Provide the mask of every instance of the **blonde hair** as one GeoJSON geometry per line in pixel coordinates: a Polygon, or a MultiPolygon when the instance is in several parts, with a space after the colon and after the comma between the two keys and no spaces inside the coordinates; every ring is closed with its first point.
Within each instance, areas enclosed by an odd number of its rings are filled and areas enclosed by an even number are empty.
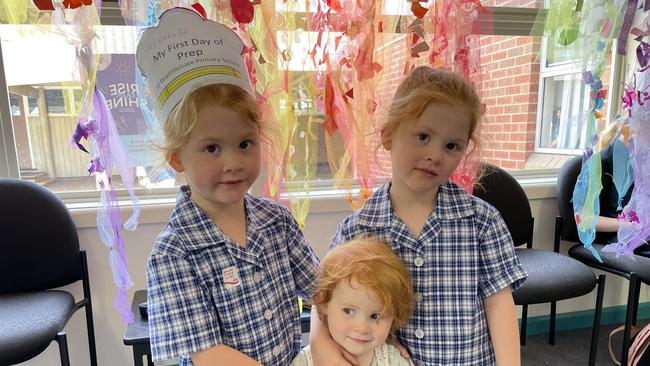
{"type": "Polygon", "coordinates": [[[341,281],[351,282],[353,278],[362,286],[372,290],[379,298],[384,306],[382,312],[394,318],[390,329],[393,334],[407,322],[413,307],[413,294],[411,274],[402,261],[392,250],[386,242],[376,238],[366,238],[362,239],[356,239],[336,247],[323,258],[317,276],[317,287],[315,293],[314,302],[320,309],[331,300],[333,291],[341,281]]]}
{"type": "Polygon", "coordinates": [[[622,139],[623,143],[627,146],[629,142],[631,130],[630,132],[629,120],[618,117],[616,121],[612,122],[608,125],[599,133],[598,138],[598,147],[601,151],[607,148],[611,144],[613,144],[616,138],[620,136],[622,139]]]}
{"type": "Polygon", "coordinates": [[[419,118],[429,104],[437,104],[457,105],[465,108],[469,114],[470,124],[469,139],[473,145],[466,157],[479,152],[481,147],[480,139],[476,130],[483,113],[480,98],[470,83],[458,75],[450,71],[424,66],[420,66],[413,69],[409,74],[399,85],[394,95],[388,111],[387,120],[381,130],[381,145],[389,146],[397,130],[402,123],[412,123],[419,118]]]}
{"type": "Polygon", "coordinates": [[[231,109],[239,113],[252,125],[256,126],[261,133],[260,113],[256,99],[243,89],[237,86],[229,84],[210,84],[195,89],[186,95],[170,113],[163,125],[165,141],[160,147],[163,152],[165,162],[169,162],[173,153],[183,146],[187,142],[190,133],[194,127],[200,110],[207,105],[217,105],[231,109]]]}

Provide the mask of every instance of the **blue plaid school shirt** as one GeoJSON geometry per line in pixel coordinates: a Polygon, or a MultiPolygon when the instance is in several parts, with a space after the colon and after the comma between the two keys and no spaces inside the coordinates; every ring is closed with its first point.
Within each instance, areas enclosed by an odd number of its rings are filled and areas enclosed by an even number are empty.
{"type": "Polygon", "coordinates": [[[269,200],[245,196],[247,247],[241,248],[221,231],[213,222],[190,198],[189,187],[185,186],[179,190],[177,203],[170,220],[156,240],[147,264],[148,307],[151,348],[154,361],[180,357],[179,366],[192,365],[189,354],[222,344],[232,347],[265,365],[288,365],[301,348],[301,332],[297,297],[311,298],[318,259],[306,241],[299,227],[287,209],[279,204],[269,200]]]}
{"type": "Polygon", "coordinates": [[[400,340],[409,350],[415,363],[423,365],[496,365],[495,357],[487,325],[483,300],[509,285],[514,290],[524,282],[527,274],[517,259],[510,234],[500,214],[491,206],[478,198],[471,196],[450,180],[440,186],[436,205],[424,225],[419,238],[414,237],[400,218],[393,212],[389,196],[390,183],[386,183],[375,192],[360,210],[347,217],[339,226],[333,240],[333,246],[358,237],[372,236],[384,239],[405,263],[412,275],[415,295],[415,309],[409,323],[399,331],[400,340]]]}

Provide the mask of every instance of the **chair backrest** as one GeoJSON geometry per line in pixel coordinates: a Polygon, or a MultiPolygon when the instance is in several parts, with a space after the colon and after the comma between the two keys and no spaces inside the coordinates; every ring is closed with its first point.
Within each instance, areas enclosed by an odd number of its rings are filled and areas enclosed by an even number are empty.
{"type": "Polygon", "coordinates": [[[474,195],[482,199],[497,209],[503,218],[511,234],[515,246],[526,244],[532,245],[533,221],[530,205],[525,192],[515,178],[503,169],[487,163],[481,163],[485,172],[480,181],[478,186],[474,189],[474,195]]]}
{"type": "Polygon", "coordinates": [[[12,179],[0,179],[0,279],[0,293],[7,293],[42,290],[66,285],[82,279],[83,273],[76,227],[65,205],[53,193],[37,184],[27,181],[12,179]]]}
{"type": "Polygon", "coordinates": [[[565,241],[578,242],[580,241],[578,236],[576,223],[574,218],[574,214],[572,200],[574,188],[581,169],[582,161],[581,156],[576,156],[565,162],[561,168],[557,179],[556,188],[556,198],[561,219],[561,225],[560,238],[565,241]]]}

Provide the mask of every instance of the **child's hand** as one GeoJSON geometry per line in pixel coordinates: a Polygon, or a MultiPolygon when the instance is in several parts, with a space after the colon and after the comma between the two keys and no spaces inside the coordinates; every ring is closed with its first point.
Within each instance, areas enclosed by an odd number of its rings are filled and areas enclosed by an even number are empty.
{"type": "Polygon", "coordinates": [[[314,366],[356,366],[360,364],[354,355],[351,354],[337,344],[330,338],[320,337],[312,341],[311,352],[314,366]]]}
{"type": "Polygon", "coordinates": [[[389,335],[389,336],[386,341],[386,343],[392,345],[397,348],[401,355],[404,359],[409,359],[410,357],[408,350],[401,343],[397,337],[393,335],[389,335]]]}
{"type": "Polygon", "coordinates": [[[311,353],[314,366],[357,366],[359,363],[355,356],[345,350],[332,339],[328,328],[324,325],[317,307],[312,307],[310,325],[310,337],[309,335],[311,353]]]}

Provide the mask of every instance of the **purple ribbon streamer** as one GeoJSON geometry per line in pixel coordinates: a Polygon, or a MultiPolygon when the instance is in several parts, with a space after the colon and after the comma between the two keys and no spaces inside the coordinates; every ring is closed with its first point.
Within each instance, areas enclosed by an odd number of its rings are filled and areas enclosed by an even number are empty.
{"type": "Polygon", "coordinates": [[[83,151],[87,151],[80,143],[81,138],[88,138],[93,145],[93,150],[94,155],[89,168],[90,173],[98,174],[98,180],[101,184],[101,198],[97,215],[97,228],[103,243],[110,249],[109,260],[114,282],[117,288],[117,293],[114,298],[114,305],[124,323],[133,323],[133,317],[128,299],[127,290],[134,285],[127,269],[127,264],[125,244],[120,232],[122,225],[122,218],[116,194],[113,188],[111,178],[114,167],[118,170],[133,202],[133,214],[123,226],[129,230],[134,230],[137,226],[137,221],[140,211],[139,202],[133,189],[133,172],[130,166],[110,111],[100,90],[96,86],[93,92],[92,115],[88,117],[88,112],[85,107],[79,115],[75,131],[70,141],[83,151]]]}
{"type": "Polygon", "coordinates": [[[638,0],[628,0],[625,13],[624,20],[622,25],[618,36],[617,47],[617,53],[620,55],[626,55],[627,38],[631,28],[637,8],[637,4],[638,0]]]}
{"type": "Polygon", "coordinates": [[[640,43],[637,47],[636,49],[636,53],[637,59],[641,68],[642,69],[638,71],[644,71],[646,67],[647,67],[650,60],[650,44],[647,43],[643,41],[640,41],[640,43]]]}
{"type": "Polygon", "coordinates": [[[70,140],[71,144],[76,147],[85,152],[88,153],[88,152],[82,144],[81,146],[80,140],[83,138],[87,138],[88,136],[87,126],[84,126],[78,121],[77,125],[70,140]]]}

